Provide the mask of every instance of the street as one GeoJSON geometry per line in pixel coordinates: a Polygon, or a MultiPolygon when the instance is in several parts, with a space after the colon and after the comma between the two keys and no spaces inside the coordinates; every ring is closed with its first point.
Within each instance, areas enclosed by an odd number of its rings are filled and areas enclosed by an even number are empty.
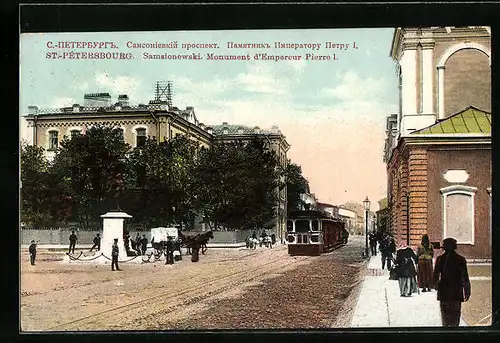
{"type": "Polygon", "coordinates": [[[123,272],[111,272],[109,265],[93,266],[61,263],[62,252],[39,252],[37,266],[29,266],[27,252],[22,252],[21,289],[21,326],[23,331],[123,330],[153,330],[275,328],[326,328],[349,324],[349,319],[344,318],[348,310],[339,315],[358,279],[358,273],[364,264],[361,258],[361,247],[363,243],[359,237],[354,237],[347,245],[331,253],[316,257],[289,257],[286,246],[277,245],[273,248],[243,249],[209,249],[198,263],[192,263],[188,257],[173,265],[155,263],[139,265],[122,264],[123,272]]]}

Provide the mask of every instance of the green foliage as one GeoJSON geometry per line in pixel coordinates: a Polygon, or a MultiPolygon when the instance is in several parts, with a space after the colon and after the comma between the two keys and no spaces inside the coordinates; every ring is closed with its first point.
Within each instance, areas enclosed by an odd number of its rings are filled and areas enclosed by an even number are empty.
{"type": "Polygon", "coordinates": [[[179,135],[171,140],[158,143],[155,138],[148,138],[144,147],[134,149],[127,158],[127,172],[126,183],[127,187],[126,206],[134,215],[134,222],[148,227],[157,226],[164,226],[175,222],[180,223],[187,222],[191,218],[193,195],[193,174],[198,148],[198,144],[183,135],[179,135]]]}
{"type": "Polygon", "coordinates": [[[54,160],[54,169],[57,176],[68,183],[71,194],[71,205],[81,227],[85,229],[90,228],[92,224],[99,225],[100,221],[100,215],[110,210],[120,207],[119,200],[124,187],[123,177],[126,169],[125,160],[125,154],[131,147],[123,141],[121,129],[100,126],[96,126],[87,130],[85,135],[77,135],[71,138],[65,138],[61,143],[61,147],[54,160]]]}
{"type": "Polygon", "coordinates": [[[216,227],[222,226],[233,229],[250,229],[262,226],[274,218],[275,208],[277,204],[277,191],[279,175],[278,163],[274,153],[266,149],[262,140],[255,139],[249,142],[215,142],[209,149],[202,151],[196,173],[196,178],[198,194],[195,204],[196,209],[203,213],[208,220],[214,223],[216,227]]]}
{"type": "Polygon", "coordinates": [[[121,130],[102,126],[87,129],[86,134],[63,139],[51,165],[43,158],[43,149],[30,146],[22,147],[22,221],[42,225],[73,216],[83,230],[101,224],[100,215],[111,210],[122,209],[132,215],[133,224],[148,228],[175,224],[188,225],[193,222],[194,214],[199,213],[216,226],[232,229],[252,229],[262,227],[274,219],[278,202],[278,189],[284,185],[279,183],[281,173],[275,153],[267,149],[264,140],[255,139],[251,141],[224,143],[217,141],[208,149],[200,148],[199,144],[182,135],[160,143],[154,138],[146,139],[145,146],[133,149],[123,141],[121,130]]]}
{"type": "Polygon", "coordinates": [[[69,203],[70,197],[69,189],[63,179],[57,176],[52,166],[48,162],[44,156],[44,149],[40,147],[36,147],[29,145],[22,145],[21,151],[21,221],[29,226],[40,227],[56,226],[58,222],[65,221],[70,215],[71,208],[69,203]]]}
{"type": "Polygon", "coordinates": [[[287,212],[299,209],[302,206],[307,205],[300,199],[300,194],[309,193],[309,185],[307,180],[302,174],[302,170],[300,166],[289,161],[288,160],[287,166],[285,172],[287,187],[287,212]]]}

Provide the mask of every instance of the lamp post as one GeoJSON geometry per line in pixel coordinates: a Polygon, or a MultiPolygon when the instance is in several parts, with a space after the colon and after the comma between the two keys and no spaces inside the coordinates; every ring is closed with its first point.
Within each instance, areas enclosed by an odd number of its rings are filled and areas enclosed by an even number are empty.
{"type": "Polygon", "coordinates": [[[368,212],[370,208],[370,201],[367,196],[365,200],[363,201],[363,205],[365,212],[365,257],[367,258],[369,257],[368,238],[368,212]]]}

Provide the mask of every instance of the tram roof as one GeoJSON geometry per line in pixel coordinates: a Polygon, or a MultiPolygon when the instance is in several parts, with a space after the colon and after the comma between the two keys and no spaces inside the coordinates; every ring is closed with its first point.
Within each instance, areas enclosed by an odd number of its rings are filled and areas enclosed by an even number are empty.
{"type": "Polygon", "coordinates": [[[322,211],[314,210],[298,210],[294,211],[291,211],[288,215],[288,219],[306,219],[304,218],[313,219],[326,219],[335,220],[334,218],[330,217],[328,213],[322,211]]]}

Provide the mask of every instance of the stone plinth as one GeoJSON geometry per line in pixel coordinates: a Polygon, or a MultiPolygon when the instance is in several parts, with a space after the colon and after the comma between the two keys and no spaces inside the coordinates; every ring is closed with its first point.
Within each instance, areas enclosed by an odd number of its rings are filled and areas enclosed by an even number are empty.
{"type": "Polygon", "coordinates": [[[130,259],[126,254],[123,238],[123,224],[125,218],[131,218],[133,217],[123,212],[109,212],[101,216],[103,219],[103,233],[101,243],[101,252],[105,255],[111,258],[112,248],[113,242],[114,244],[114,239],[118,238],[119,255],[118,260],[122,261],[130,259]]]}

